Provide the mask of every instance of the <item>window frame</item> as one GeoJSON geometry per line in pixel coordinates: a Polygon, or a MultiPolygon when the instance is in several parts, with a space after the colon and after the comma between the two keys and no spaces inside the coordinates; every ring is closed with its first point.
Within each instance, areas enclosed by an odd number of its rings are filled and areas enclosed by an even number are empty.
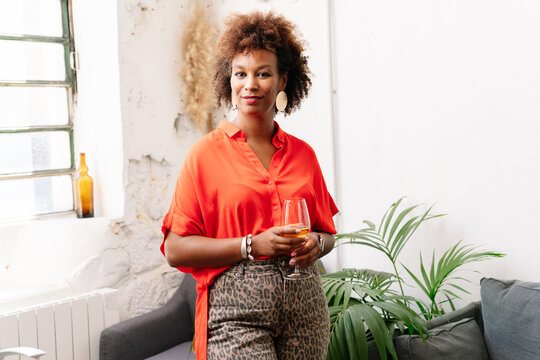
{"type": "MultiPolygon", "coordinates": [[[[62,37],[21,34],[10,34],[0,33],[0,40],[22,41],[42,43],[54,43],[63,45],[65,77],[65,81],[31,80],[0,80],[0,87],[54,87],[66,89],[68,118],[68,123],[64,125],[38,125],[14,127],[0,127],[0,134],[67,131],[69,137],[70,149],[70,168],[54,168],[28,172],[0,173],[0,181],[54,176],[59,175],[70,175],[73,183],[76,170],[74,140],[74,117],[77,100],[77,79],[78,57],[75,49],[73,25],[72,0],[60,0],[62,27],[62,37]]],[[[69,212],[74,212],[75,206],[74,191],[71,187],[73,205],[71,209],[65,211],[35,214],[29,216],[38,216],[69,212]]]]}

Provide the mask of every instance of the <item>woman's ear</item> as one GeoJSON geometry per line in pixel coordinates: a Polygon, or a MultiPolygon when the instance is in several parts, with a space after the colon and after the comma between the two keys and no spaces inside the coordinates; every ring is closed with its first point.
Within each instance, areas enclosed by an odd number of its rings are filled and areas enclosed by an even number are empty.
{"type": "Polygon", "coordinates": [[[284,91],[286,87],[288,78],[288,74],[287,73],[283,73],[285,74],[280,75],[280,91],[284,91]]]}

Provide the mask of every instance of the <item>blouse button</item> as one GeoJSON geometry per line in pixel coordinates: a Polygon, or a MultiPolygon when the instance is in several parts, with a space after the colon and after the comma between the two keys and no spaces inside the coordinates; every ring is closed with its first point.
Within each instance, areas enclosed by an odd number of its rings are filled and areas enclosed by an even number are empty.
{"type": "Polygon", "coordinates": [[[275,209],[273,210],[277,210],[278,208],[278,207],[276,204],[273,208],[275,209]]]}
{"type": "Polygon", "coordinates": [[[268,183],[268,185],[272,185],[272,181],[268,181],[267,185],[268,183]]]}

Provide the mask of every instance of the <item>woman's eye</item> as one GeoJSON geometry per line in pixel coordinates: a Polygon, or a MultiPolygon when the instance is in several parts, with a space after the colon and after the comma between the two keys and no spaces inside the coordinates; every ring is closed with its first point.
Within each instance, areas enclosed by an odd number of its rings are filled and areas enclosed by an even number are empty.
{"type": "Polygon", "coordinates": [[[263,73],[259,73],[258,76],[261,77],[269,77],[270,75],[270,74],[266,72],[261,72],[263,73]]]}
{"type": "Polygon", "coordinates": [[[245,73],[243,72],[237,72],[233,75],[235,75],[235,77],[241,77],[245,76],[245,73]]]}

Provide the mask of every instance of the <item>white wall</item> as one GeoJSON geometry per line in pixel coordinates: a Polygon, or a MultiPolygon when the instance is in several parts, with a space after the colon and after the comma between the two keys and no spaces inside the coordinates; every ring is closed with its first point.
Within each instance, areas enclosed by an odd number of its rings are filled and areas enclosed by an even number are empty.
{"type": "MultiPolygon", "coordinates": [[[[460,240],[507,253],[508,257],[470,266],[481,273],[463,273],[476,283],[483,276],[539,281],[540,265],[536,258],[540,250],[540,237],[535,225],[540,215],[538,204],[540,197],[540,143],[537,139],[540,134],[540,40],[540,3],[533,1],[378,1],[334,0],[335,14],[336,79],[338,106],[337,126],[338,136],[340,205],[342,210],[342,232],[360,228],[362,219],[379,220],[388,206],[403,195],[408,195],[407,204],[435,204],[434,212],[449,214],[425,226],[401,258],[402,262],[417,269],[419,249],[428,258],[434,248],[439,255],[450,245],[460,240]]],[[[348,246],[342,250],[344,267],[363,267],[390,270],[384,258],[375,255],[371,249],[348,246]]],[[[475,284],[472,295],[467,300],[479,297],[479,289],[475,284]]]]}

